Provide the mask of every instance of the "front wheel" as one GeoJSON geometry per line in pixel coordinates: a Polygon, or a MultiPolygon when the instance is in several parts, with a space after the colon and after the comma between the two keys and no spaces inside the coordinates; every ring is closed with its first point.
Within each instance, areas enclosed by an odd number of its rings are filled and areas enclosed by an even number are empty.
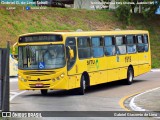
{"type": "Polygon", "coordinates": [[[128,68],[127,75],[126,83],[127,85],[131,85],[133,81],[134,74],[133,73],[133,69],[132,68],[128,68]]]}
{"type": "Polygon", "coordinates": [[[43,95],[47,95],[47,92],[49,91],[45,90],[41,90],[41,94],[43,95]]]}
{"type": "Polygon", "coordinates": [[[80,95],[84,95],[86,87],[86,81],[84,75],[82,75],[80,85],[80,89],[79,87],[78,91],[80,95]]]}

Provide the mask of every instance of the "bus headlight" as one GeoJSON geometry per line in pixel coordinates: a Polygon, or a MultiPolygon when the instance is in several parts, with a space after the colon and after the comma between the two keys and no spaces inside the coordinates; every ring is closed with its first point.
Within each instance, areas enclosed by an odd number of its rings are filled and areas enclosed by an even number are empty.
{"type": "Polygon", "coordinates": [[[28,81],[20,76],[18,76],[19,80],[21,80],[22,82],[26,82],[28,81]]]}
{"type": "Polygon", "coordinates": [[[59,76],[62,78],[63,78],[65,74],[63,73],[59,76]]]}
{"type": "Polygon", "coordinates": [[[63,79],[65,74],[63,72],[62,74],[55,78],[52,78],[52,81],[55,82],[56,80],[60,80],[62,77],[63,79]]]}

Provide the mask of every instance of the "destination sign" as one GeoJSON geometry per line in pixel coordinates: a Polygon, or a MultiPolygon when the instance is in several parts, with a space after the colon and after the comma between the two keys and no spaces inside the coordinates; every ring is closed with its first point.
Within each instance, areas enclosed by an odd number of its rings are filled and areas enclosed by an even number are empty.
{"type": "Polygon", "coordinates": [[[23,36],[19,38],[19,43],[23,43],[38,42],[57,42],[62,41],[62,36],[60,35],[48,35],[44,34],[46,35],[35,35],[23,36]]]}

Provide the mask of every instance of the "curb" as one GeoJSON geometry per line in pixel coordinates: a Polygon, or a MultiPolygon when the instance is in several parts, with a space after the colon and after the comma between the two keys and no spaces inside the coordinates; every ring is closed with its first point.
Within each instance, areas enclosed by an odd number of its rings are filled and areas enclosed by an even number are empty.
{"type": "Polygon", "coordinates": [[[160,69],[151,69],[151,72],[160,72],[160,69]]]}
{"type": "Polygon", "coordinates": [[[9,81],[12,82],[18,82],[18,77],[10,77],[9,81]]]}
{"type": "Polygon", "coordinates": [[[158,87],[156,88],[150,89],[143,92],[134,96],[135,97],[131,98],[131,100],[129,104],[130,108],[135,111],[150,111],[148,110],[147,110],[142,107],[137,106],[135,100],[135,99],[144,94],[151,93],[149,92],[155,91],[160,89],[160,87],[158,87]]]}

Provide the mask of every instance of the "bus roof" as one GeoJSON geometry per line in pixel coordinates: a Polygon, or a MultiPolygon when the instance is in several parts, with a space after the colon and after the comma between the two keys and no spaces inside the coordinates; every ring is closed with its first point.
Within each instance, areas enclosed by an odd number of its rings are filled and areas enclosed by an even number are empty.
{"type": "Polygon", "coordinates": [[[145,34],[149,32],[146,30],[115,30],[113,31],[86,31],[78,32],[74,32],[70,31],[72,32],[65,31],[61,32],[62,31],[58,32],[60,31],[56,32],[41,32],[29,33],[20,35],[19,37],[24,36],[37,35],[37,34],[39,35],[44,34],[42,35],[47,34],[56,34],[60,35],[75,36],[83,36],[87,35],[85,36],[91,35],[89,36],[102,35],[115,35],[130,34],[145,34]]]}

